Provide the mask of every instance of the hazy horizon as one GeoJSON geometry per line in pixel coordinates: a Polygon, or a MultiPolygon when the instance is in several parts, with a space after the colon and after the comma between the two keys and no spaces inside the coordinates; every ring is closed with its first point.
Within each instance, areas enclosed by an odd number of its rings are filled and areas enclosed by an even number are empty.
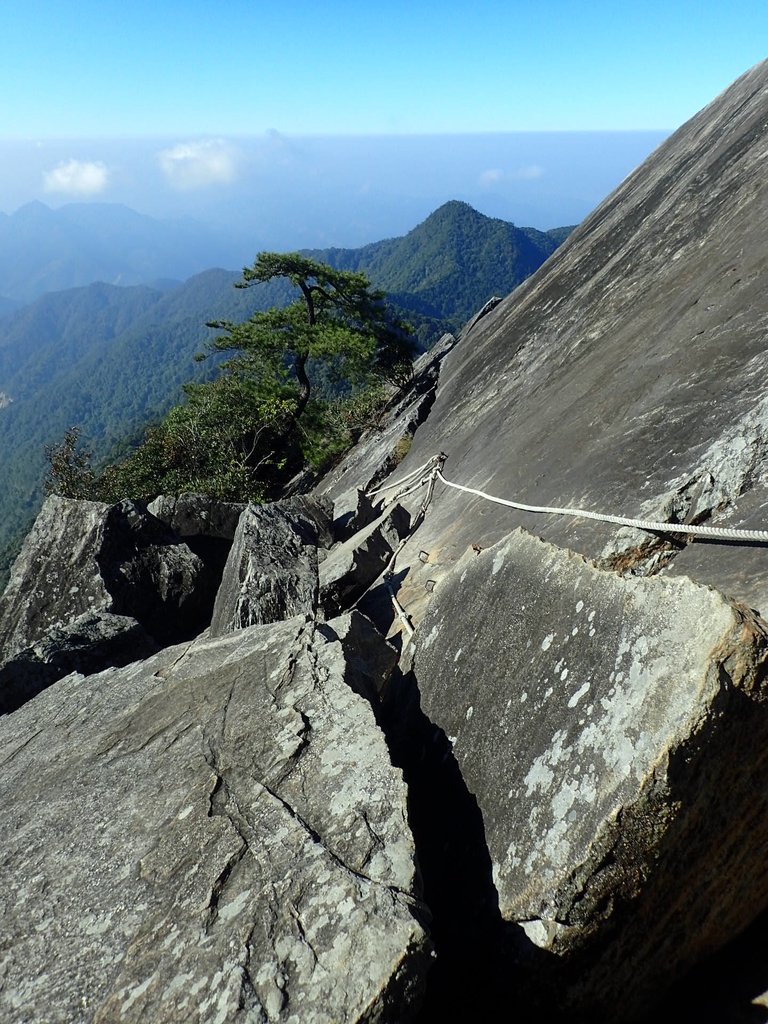
{"type": "Polygon", "coordinates": [[[387,136],[328,136],[288,137],[275,132],[256,137],[201,139],[50,140],[33,142],[0,141],[0,210],[8,215],[35,199],[54,209],[71,202],[113,202],[159,219],[191,218],[209,230],[229,233],[236,266],[260,248],[355,247],[408,232],[446,200],[465,200],[481,213],[542,230],[578,223],[670,133],[660,130],[641,132],[536,132],[387,136]]]}

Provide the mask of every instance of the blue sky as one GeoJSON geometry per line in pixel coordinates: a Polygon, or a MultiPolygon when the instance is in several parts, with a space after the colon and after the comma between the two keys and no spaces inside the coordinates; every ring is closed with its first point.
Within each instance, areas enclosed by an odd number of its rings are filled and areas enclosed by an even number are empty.
{"type": "Polygon", "coordinates": [[[388,2],[219,0],[0,0],[0,96],[0,211],[10,213],[32,199],[54,206],[75,201],[121,202],[154,216],[190,216],[271,247],[354,245],[405,232],[445,200],[463,198],[484,213],[543,229],[579,221],[666,136],[760,59],[768,36],[767,0],[624,2],[620,0],[392,0],[388,2]]]}
{"type": "Polygon", "coordinates": [[[182,134],[247,135],[271,130],[291,134],[472,132],[476,131],[673,129],[764,55],[768,35],[768,4],[763,0],[627,2],[620,0],[388,0],[377,4],[343,0],[294,0],[290,4],[252,0],[76,0],[8,0],[0,6],[2,37],[0,138],[104,137],[182,134]]]}

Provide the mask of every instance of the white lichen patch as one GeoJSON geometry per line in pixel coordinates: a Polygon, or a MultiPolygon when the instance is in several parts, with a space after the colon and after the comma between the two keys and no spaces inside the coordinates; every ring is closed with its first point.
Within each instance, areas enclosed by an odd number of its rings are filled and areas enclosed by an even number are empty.
{"type": "Polygon", "coordinates": [[[574,708],[580,700],[590,689],[590,682],[587,681],[572,695],[568,702],[568,708],[574,708]]]}
{"type": "Polygon", "coordinates": [[[251,890],[249,889],[240,893],[231,901],[219,907],[218,916],[222,921],[227,922],[239,916],[248,904],[251,894],[251,890]]]}
{"type": "Polygon", "coordinates": [[[421,645],[424,649],[428,649],[438,638],[440,631],[439,626],[435,625],[421,640],[421,645]]]}
{"type": "MultiPolygon", "coordinates": [[[[526,669],[526,693],[532,697],[527,706],[530,759],[520,772],[519,782],[509,779],[498,797],[515,810],[515,841],[493,854],[503,914],[537,914],[547,891],[557,903],[556,888],[579,871],[601,833],[625,806],[638,798],[652,771],[657,771],[666,751],[679,742],[701,718],[718,685],[714,674],[707,674],[711,650],[734,622],[732,612],[719,594],[680,580],[610,584],[616,592],[600,593],[606,607],[598,610],[586,596],[577,608],[589,630],[581,630],[561,615],[565,636],[541,630],[535,640],[535,656],[526,669]],[[600,635],[599,649],[585,637],[600,635]],[[554,675],[558,681],[553,688],[546,680],[554,675]]],[[[567,582],[554,573],[547,586],[565,591],[567,582]]]]}

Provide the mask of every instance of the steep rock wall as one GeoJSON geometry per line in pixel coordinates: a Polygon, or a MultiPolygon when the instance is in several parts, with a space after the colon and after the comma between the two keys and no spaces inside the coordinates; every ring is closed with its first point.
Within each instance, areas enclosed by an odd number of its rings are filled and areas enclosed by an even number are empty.
{"type": "MultiPolygon", "coordinates": [[[[764,154],[768,139],[768,61],[753,68],[663,144],[572,235],[542,268],[470,330],[444,361],[436,401],[398,473],[404,473],[442,450],[448,454],[446,478],[528,504],[579,507],[642,518],[685,519],[688,515],[717,523],[762,527],[768,522],[768,424],[765,367],[768,314],[768,196],[764,176],[764,154]]],[[[521,514],[438,486],[433,510],[419,537],[418,548],[431,552],[430,566],[421,568],[411,550],[409,578],[402,599],[419,616],[425,579],[436,579],[472,544],[488,546],[519,524],[569,548],[597,557],[648,545],[649,537],[618,534],[616,527],[575,519],[521,514]]],[[[768,610],[768,549],[697,543],[671,546],[669,570],[710,583],[761,610],[768,610]]],[[[645,553],[632,551],[642,570],[645,553]]]]}

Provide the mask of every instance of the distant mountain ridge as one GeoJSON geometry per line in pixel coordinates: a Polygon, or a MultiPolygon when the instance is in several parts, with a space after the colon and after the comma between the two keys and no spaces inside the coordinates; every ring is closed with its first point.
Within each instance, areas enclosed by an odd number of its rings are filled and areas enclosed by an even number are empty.
{"type": "Polygon", "coordinates": [[[339,269],[365,272],[377,286],[385,290],[390,300],[406,313],[444,322],[447,328],[458,329],[493,295],[504,296],[534,272],[551,255],[573,228],[566,227],[544,232],[531,228],[519,228],[509,222],[483,215],[464,202],[451,201],[441,206],[407,235],[370,244],[358,249],[328,249],[311,251],[313,256],[339,269]]]}
{"type": "MultiPolygon", "coordinates": [[[[7,397],[0,411],[0,550],[37,510],[45,467],[43,447],[59,441],[70,426],[78,424],[97,457],[102,457],[182,400],[181,384],[211,374],[211,363],[196,363],[193,358],[213,335],[205,321],[221,319],[242,320],[257,310],[287,303],[293,297],[290,285],[280,280],[246,289],[233,287],[242,275],[237,271],[209,269],[168,290],[141,285],[125,286],[99,282],[43,295],[28,305],[0,316],[0,392],[7,397]]],[[[544,261],[557,245],[548,233],[524,229],[481,215],[462,202],[447,203],[406,236],[377,242],[358,250],[313,250],[314,257],[342,268],[366,271],[375,285],[391,293],[401,313],[416,322],[422,342],[432,340],[445,330],[455,330],[494,294],[505,295],[544,261]]],[[[27,218],[48,220],[45,206],[27,211],[27,218]]]]}
{"type": "Polygon", "coordinates": [[[125,285],[148,284],[163,278],[184,279],[219,263],[227,250],[216,233],[190,220],[159,220],[139,213],[122,204],[102,203],[75,203],[52,209],[37,200],[23,206],[11,215],[0,214],[0,314],[3,310],[2,299],[28,303],[45,293],[88,285],[96,281],[125,285]]]}

